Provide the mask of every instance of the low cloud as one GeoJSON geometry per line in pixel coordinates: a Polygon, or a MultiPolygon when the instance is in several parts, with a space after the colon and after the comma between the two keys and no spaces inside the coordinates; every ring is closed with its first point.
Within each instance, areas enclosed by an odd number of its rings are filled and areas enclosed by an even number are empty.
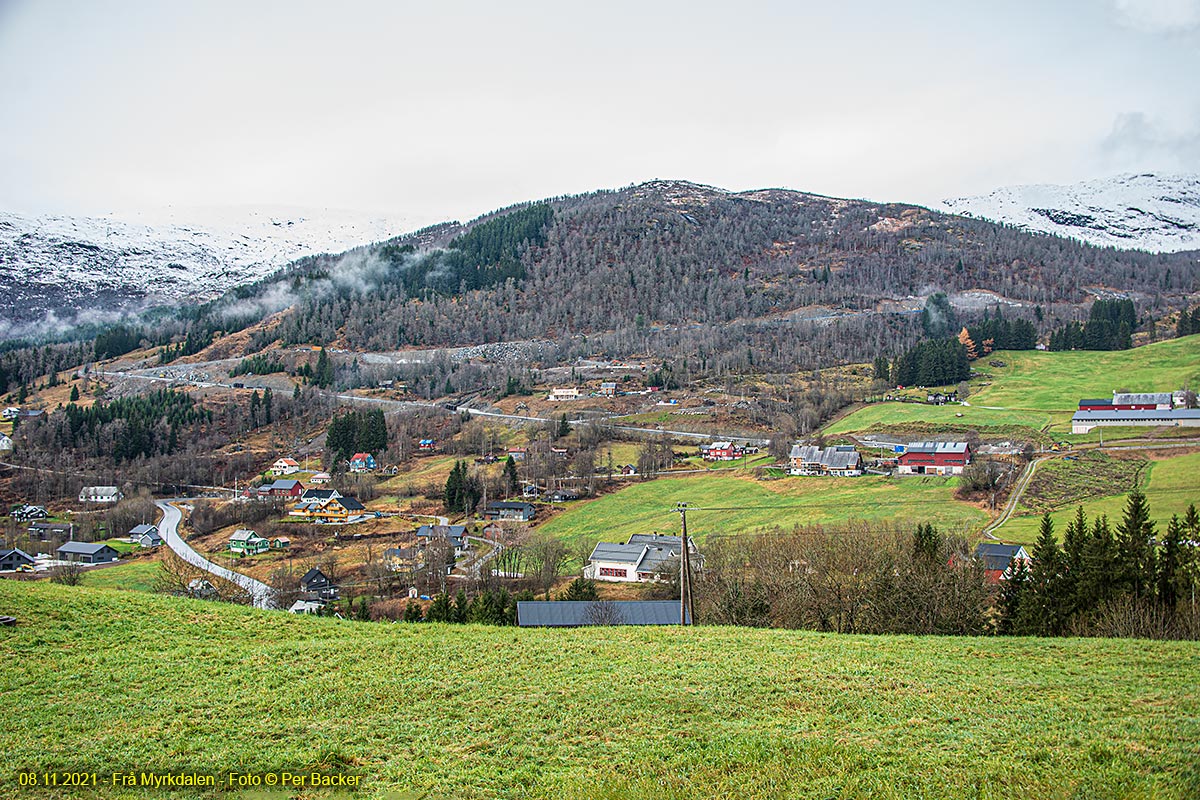
{"type": "Polygon", "coordinates": [[[1178,34],[1200,29],[1200,0],[1112,0],[1112,8],[1118,22],[1125,27],[1145,33],[1156,34],[1178,34]]]}
{"type": "Polygon", "coordinates": [[[1190,172],[1200,171],[1200,124],[1187,131],[1174,130],[1162,123],[1152,119],[1142,112],[1124,112],[1116,116],[1111,130],[1101,143],[1101,152],[1114,168],[1135,170],[1154,169],[1190,172]]]}

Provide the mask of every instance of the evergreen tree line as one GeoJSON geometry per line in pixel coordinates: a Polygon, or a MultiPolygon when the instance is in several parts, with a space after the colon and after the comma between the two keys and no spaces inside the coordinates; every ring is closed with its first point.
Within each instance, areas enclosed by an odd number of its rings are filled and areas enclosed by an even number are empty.
{"type": "Polygon", "coordinates": [[[1025,319],[1006,319],[1000,311],[992,318],[986,310],[983,321],[967,325],[969,335],[979,348],[979,355],[983,355],[992,350],[1033,350],[1037,343],[1037,329],[1033,322],[1025,319]]]}
{"type": "Polygon", "coordinates": [[[378,453],[388,448],[388,434],[386,421],[382,409],[375,409],[366,411],[351,411],[333,418],[328,427],[326,441],[326,451],[336,464],[347,460],[356,452],[378,453]]]}
{"type": "Polygon", "coordinates": [[[242,375],[265,375],[286,371],[285,366],[278,357],[264,353],[260,353],[244,358],[230,373],[231,378],[242,375]]]}
{"type": "Polygon", "coordinates": [[[476,475],[469,473],[465,462],[457,460],[447,480],[444,492],[444,506],[449,513],[461,513],[468,514],[474,511],[482,496],[483,490],[482,483],[476,475]]]}
{"type": "Polygon", "coordinates": [[[147,395],[121,398],[108,403],[98,403],[84,408],[70,402],[64,409],[66,441],[61,443],[63,447],[78,448],[89,442],[97,444],[110,439],[112,461],[119,463],[139,457],[175,453],[181,428],[211,423],[213,413],[196,404],[189,394],[172,390],[159,390],[147,395]]]}
{"type": "Polygon", "coordinates": [[[1071,322],[1053,331],[1048,342],[1051,351],[1077,350],[1122,350],[1132,348],[1132,334],[1137,326],[1136,311],[1132,300],[1126,299],[1096,300],[1092,305],[1087,323],[1071,322]]]}
{"type": "Polygon", "coordinates": [[[1031,554],[1032,564],[1012,563],[999,600],[999,633],[1016,635],[1119,634],[1124,632],[1111,629],[1115,612],[1134,613],[1146,629],[1133,635],[1195,638],[1200,635],[1194,595],[1200,575],[1200,561],[1196,552],[1200,542],[1200,517],[1193,503],[1181,519],[1174,515],[1161,535],[1156,531],[1145,495],[1136,488],[1128,497],[1122,520],[1113,530],[1104,514],[1096,517],[1090,524],[1081,505],[1067,526],[1060,545],[1049,514],[1043,516],[1039,536],[1031,554]]]}
{"type": "Polygon", "coordinates": [[[967,347],[956,338],[922,341],[896,358],[892,366],[891,380],[895,385],[912,386],[937,386],[953,384],[970,378],[970,369],[967,347]]]}
{"type": "Polygon", "coordinates": [[[1181,337],[1200,333],[1200,306],[1190,311],[1183,309],[1180,313],[1176,328],[1176,336],[1181,337]]]}

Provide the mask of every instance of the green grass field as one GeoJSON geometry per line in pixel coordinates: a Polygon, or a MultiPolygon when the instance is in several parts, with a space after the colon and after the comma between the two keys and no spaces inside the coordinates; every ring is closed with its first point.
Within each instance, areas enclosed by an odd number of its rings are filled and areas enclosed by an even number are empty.
{"type": "Polygon", "coordinates": [[[1121,388],[1136,391],[1170,391],[1186,385],[1200,386],[1200,335],[1157,343],[1125,351],[1083,352],[1002,351],[981,358],[973,366],[989,376],[972,382],[971,406],[927,406],[919,404],[887,403],[870,405],[833,423],[825,432],[833,434],[924,422],[950,422],[984,428],[1012,424],[1038,429],[1049,424],[1056,433],[1069,434],[1069,421],[1081,398],[1105,398],[1121,388]],[[1005,367],[990,367],[992,360],[1004,361],[1005,367]]]}
{"type": "MultiPolygon", "coordinates": [[[[1151,461],[1144,470],[1140,484],[1148,498],[1152,518],[1157,522],[1159,532],[1163,531],[1172,514],[1182,515],[1189,504],[1194,503],[1200,508],[1200,452],[1151,461]]],[[[1060,543],[1066,526],[1078,505],[1083,504],[1089,520],[1100,514],[1107,514],[1111,525],[1119,523],[1126,501],[1126,492],[1075,502],[1068,501],[1051,514],[1060,543]]],[[[1001,540],[1015,542],[1032,542],[1036,540],[1040,525],[1041,511],[1013,517],[994,533],[1001,540]]]]}
{"type": "Polygon", "coordinates": [[[21,790],[17,770],[242,772],[344,770],[364,776],[364,789],[354,793],[255,791],[238,797],[525,798],[688,800],[695,798],[1193,798],[1200,792],[1200,644],[1189,642],[858,636],[737,628],[619,628],[554,630],[364,623],[306,617],[155,596],[0,580],[0,607],[20,621],[0,637],[1,786],[8,796],[156,798],[218,796],[102,786],[74,792],[21,790]]]}
{"type": "Polygon", "coordinates": [[[153,591],[159,571],[159,564],[158,560],[139,559],[115,566],[89,570],[84,573],[83,583],[86,587],[147,592],[153,591]]]}
{"type": "Polygon", "coordinates": [[[891,479],[875,476],[856,478],[816,478],[794,477],[762,482],[733,471],[711,475],[664,477],[634,484],[596,500],[578,504],[540,526],[540,530],[573,543],[587,541],[624,541],[629,534],[655,531],[678,533],[680,516],[670,510],[680,501],[702,508],[742,510],[697,510],[688,514],[689,533],[701,540],[712,534],[752,532],[765,527],[844,522],[848,520],[889,520],[932,521],[948,532],[961,532],[980,527],[987,515],[981,509],[952,499],[956,479],[928,478],[891,479]]]}

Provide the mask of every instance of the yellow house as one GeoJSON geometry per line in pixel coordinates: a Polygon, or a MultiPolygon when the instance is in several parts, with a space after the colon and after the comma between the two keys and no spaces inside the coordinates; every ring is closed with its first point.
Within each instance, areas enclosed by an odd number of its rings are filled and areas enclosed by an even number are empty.
{"type": "Polygon", "coordinates": [[[290,512],[290,516],[296,516],[319,522],[347,522],[352,517],[365,513],[366,509],[356,498],[342,496],[310,501],[301,502],[290,512]]]}

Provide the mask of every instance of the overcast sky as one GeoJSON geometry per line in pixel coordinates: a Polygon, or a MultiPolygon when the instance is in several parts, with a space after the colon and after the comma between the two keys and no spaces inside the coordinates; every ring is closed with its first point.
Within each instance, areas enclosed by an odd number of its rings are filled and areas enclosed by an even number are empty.
{"type": "Polygon", "coordinates": [[[1017,183],[1070,182],[1128,171],[1200,171],[1200,0],[1009,0],[1003,3],[844,0],[840,2],[495,2],[267,2],[210,0],[133,2],[0,1],[0,209],[31,212],[126,213],[175,206],[286,205],[388,212],[419,222],[466,218],[513,202],[663,178],[682,178],[736,190],[779,186],[840,196],[925,203],[1017,183]]]}

